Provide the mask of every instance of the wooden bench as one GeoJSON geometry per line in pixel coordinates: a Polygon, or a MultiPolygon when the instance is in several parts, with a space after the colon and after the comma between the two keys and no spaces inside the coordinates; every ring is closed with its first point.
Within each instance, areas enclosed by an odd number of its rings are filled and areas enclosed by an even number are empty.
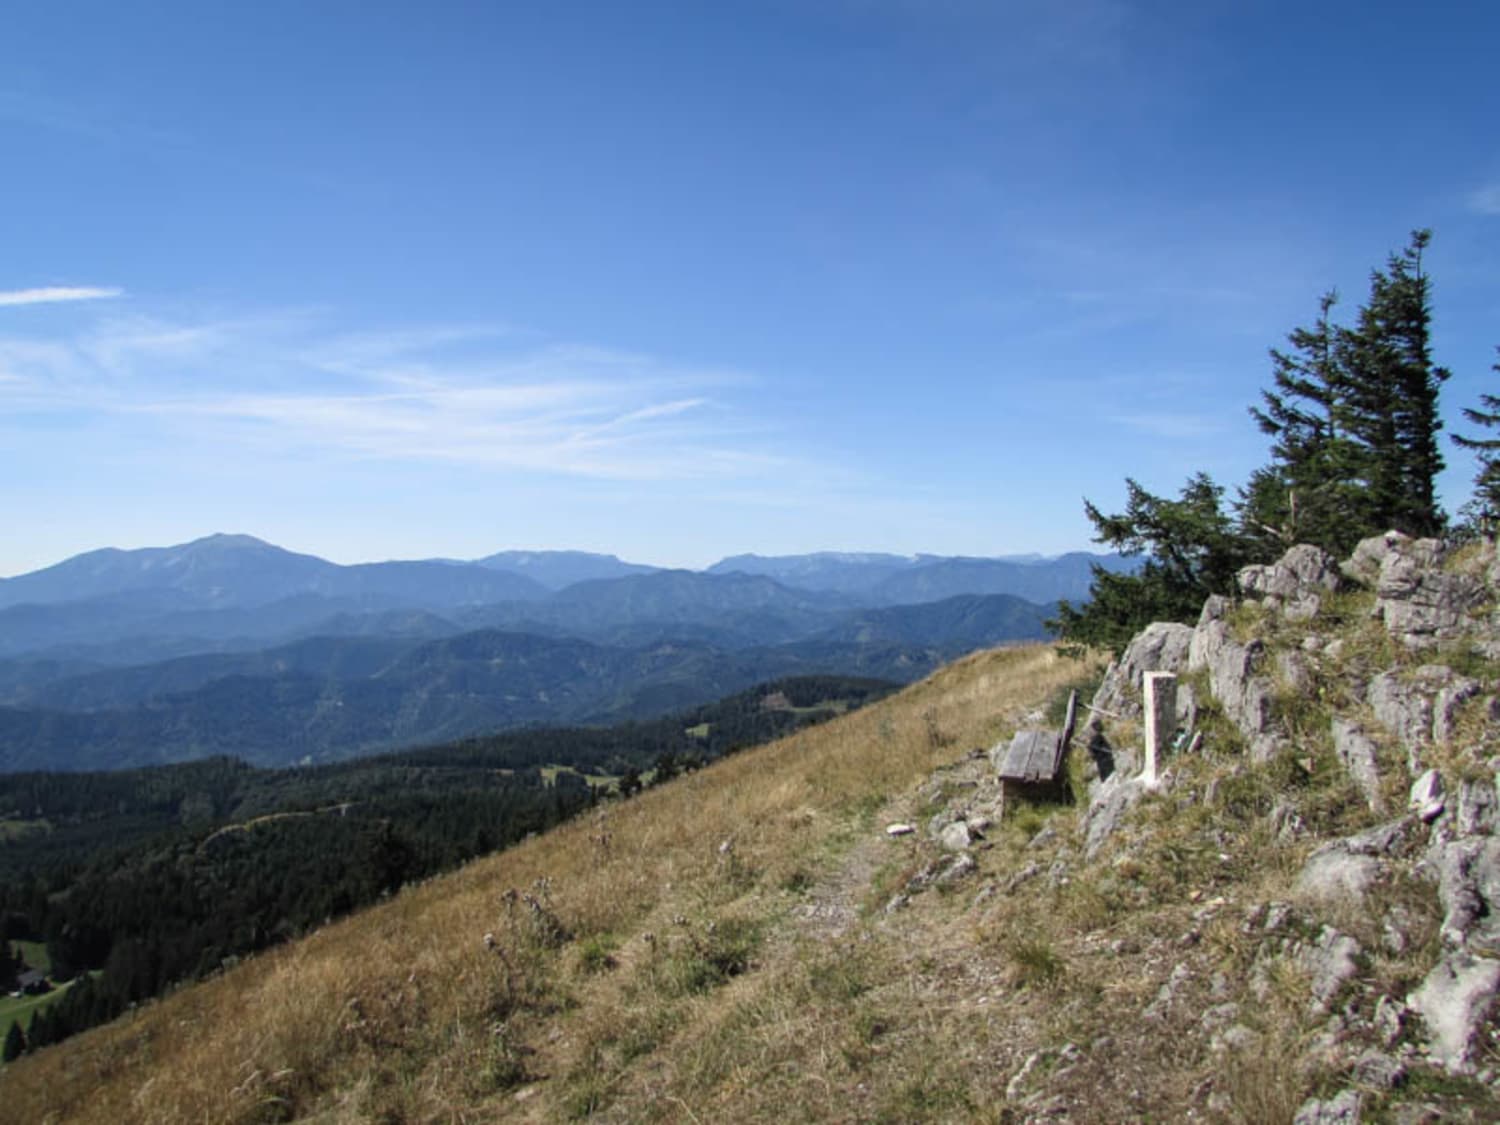
{"type": "Polygon", "coordinates": [[[1061,782],[1063,769],[1076,721],[1077,691],[1070,693],[1064,726],[1062,732],[1043,730],[1024,730],[1016,732],[998,767],[998,775],[1002,785],[1002,795],[1007,797],[1014,793],[1055,791],[1061,782]]]}

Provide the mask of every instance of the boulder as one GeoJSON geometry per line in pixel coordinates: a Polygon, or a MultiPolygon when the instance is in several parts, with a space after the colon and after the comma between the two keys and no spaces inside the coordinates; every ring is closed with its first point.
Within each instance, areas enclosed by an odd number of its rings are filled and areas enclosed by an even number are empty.
{"type": "Polygon", "coordinates": [[[1443,956],[1407,1003],[1425,1019],[1430,1041],[1430,1052],[1433,1060],[1451,1070],[1469,1069],[1479,1032],[1500,988],[1500,961],[1477,957],[1463,951],[1453,951],[1443,956]]]}
{"type": "Polygon", "coordinates": [[[1340,582],[1338,563],[1333,557],[1315,546],[1299,545],[1291,548],[1275,563],[1243,568],[1237,575],[1238,586],[1247,597],[1257,598],[1269,608],[1280,611],[1290,620],[1304,620],[1315,616],[1321,606],[1322,598],[1338,589],[1340,582]]]}
{"type": "Polygon", "coordinates": [[[1459,637],[1474,624],[1471,616],[1491,599],[1484,579],[1476,574],[1446,572],[1442,567],[1447,547],[1436,539],[1411,540],[1403,538],[1390,544],[1381,557],[1379,573],[1375,583],[1377,599],[1375,611],[1393,637],[1409,648],[1420,649],[1459,637]]]}
{"type": "Polygon", "coordinates": [[[1117,830],[1126,813],[1148,790],[1137,777],[1128,779],[1116,772],[1100,786],[1091,801],[1084,823],[1086,858],[1092,859],[1111,835],[1117,830]]]}
{"type": "Polygon", "coordinates": [[[940,831],[938,838],[940,846],[947,851],[963,851],[971,845],[971,835],[967,824],[961,820],[949,824],[940,831]]]}
{"type": "Polygon", "coordinates": [[[1293,1119],[1293,1125],[1357,1125],[1362,1119],[1362,1102],[1360,1094],[1356,1091],[1346,1089],[1333,1098],[1327,1100],[1309,1099],[1298,1110],[1293,1119]]]}
{"type": "Polygon", "coordinates": [[[1157,622],[1149,625],[1133,638],[1118,661],[1109,666],[1093,700],[1094,707],[1124,718],[1136,718],[1142,714],[1141,696],[1144,673],[1151,671],[1182,672],[1186,666],[1193,629],[1185,624],[1170,622],[1157,622]]]}
{"type": "Polygon", "coordinates": [[[1360,791],[1371,809],[1378,810],[1381,804],[1379,767],[1377,747],[1358,724],[1336,716],[1331,721],[1331,731],[1335,755],[1360,791]]]}
{"type": "Polygon", "coordinates": [[[1352,852],[1344,841],[1334,841],[1319,848],[1310,856],[1298,877],[1296,888],[1304,898],[1326,902],[1346,901],[1357,904],[1362,902],[1367,891],[1383,874],[1383,865],[1376,857],[1352,852]]]}
{"type": "Polygon", "coordinates": [[[1449,945],[1500,956],[1500,837],[1476,836],[1436,842],[1430,846],[1424,865],[1428,873],[1436,873],[1444,916],[1440,934],[1449,945]]]}
{"type": "Polygon", "coordinates": [[[1403,545],[1411,542],[1411,538],[1398,531],[1392,530],[1383,534],[1367,538],[1357,545],[1350,559],[1341,564],[1341,571],[1347,577],[1365,586],[1373,587],[1377,584],[1385,559],[1403,545]]]}
{"type": "Polygon", "coordinates": [[[1281,746],[1281,740],[1272,731],[1272,706],[1275,690],[1273,680],[1261,672],[1266,647],[1257,639],[1243,645],[1232,638],[1228,625],[1218,618],[1201,622],[1192,632],[1188,663],[1189,670],[1207,669],[1211,692],[1226,714],[1250,744],[1252,759],[1265,761],[1281,746]]]}
{"type": "Polygon", "coordinates": [[[1442,814],[1446,806],[1445,789],[1441,774],[1435,769],[1427,769],[1411,787],[1409,798],[1409,807],[1423,821],[1429,823],[1442,814]]]}

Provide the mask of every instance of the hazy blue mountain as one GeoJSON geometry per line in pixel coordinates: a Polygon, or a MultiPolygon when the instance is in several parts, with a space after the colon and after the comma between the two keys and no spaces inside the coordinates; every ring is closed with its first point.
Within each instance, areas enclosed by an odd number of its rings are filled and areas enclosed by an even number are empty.
{"type": "Polygon", "coordinates": [[[837,625],[816,635],[816,641],[850,645],[874,645],[928,646],[956,654],[1012,640],[1037,640],[1048,635],[1043,621],[1056,613],[1056,604],[1040,605],[1009,595],[961,595],[932,603],[863,610],[848,615],[837,625]]]}
{"type": "Polygon", "coordinates": [[[128,602],[127,594],[176,594],[178,606],[214,609],[258,607],[300,595],[340,598],[380,597],[397,604],[437,608],[474,603],[539,598],[547,592],[544,586],[517,573],[443,560],[373,563],[344,567],[312,556],[290,552],[249,536],[219,534],[172,547],[123,550],[110,548],[79,555],[45,569],[0,581],[0,606],[47,605],[104,599],[128,602]]]}
{"type": "Polygon", "coordinates": [[[316,581],[334,565],[314,557],[286,551],[249,536],[218,534],[177,546],[128,550],[106,548],[79,555],[41,570],[0,581],[0,606],[27,604],[51,604],[102,598],[130,591],[173,590],[191,596],[185,600],[207,605],[241,605],[274,600],[316,581]]]}
{"type": "Polygon", "coordinates": [[[874,553],[821,552],[812,554],[768,557],[750,554],[725,558],[708,569],[713,574],[741,573],[765,575],[793,588],[844,593],[872,605],[920,604],[966,594],[1008,594],[1039,603],[1087,599],[1091,579],[1090,562],[1096,562],[1110,570],[1133,570],[1137,563],[1117,556],[1077,552],[1051,558],[1034,555],[1019,555],[994,558],[970,558],[927,555],[903,556],[874,553]]]}
{"type": "Polygon", "coordinates": [[[565,550],[545,550],[539,551],[507,550],[476,560],[477,565],[523,576],[551,590],[559,590],[579,582],[625,577],[631,575],[649,573],[661,568],[625,562],[614,555],[565,550]]]}
{"type": "Polygon", "coordinates": [[[799,605],[809,612],[790,642],[750,646],[730,627],[686,621],[605,625],[603,631],[648,643],[603,645],[572,636],[539,636],[485,629],[430,641],[409,637],[319,637],[264,651],[202,655],[145,666],[96,670],[26,689],[21,707],[0,708],[0,768],[108,768],[231,753],[259,763],[323,760],[518,726],[645,717],[715,699],[777,676],[825,673],[910,680],[973,648],[1037,636],[1046,609],[1006,596],[966,596],[928,605],[869,610],[826,611],[827,598],[800,595],[764,578],[667,574],[616,580],[636,584],[633,598],[613,599],[577,586],[572,610],[593,613],[623,603],[644,614],[687,613],[697,599],[753,616],[756,604],[787,612],[799,605]],[[735,636],[732,647],[713,642],[728,631],[735,636]]]}
{"type": "Polygon", "coordinates": [[[795,588],[838,592],[853,595],[864,594],[886,578],[921,564],[922,556],[902,556],[878,553],[818,552],[809,554],[784,556],[765,556],[746,554],[727,557],[707,568],[707,573],[763,575],[795,588]]]}
{"type": "Polygon", "coordinates": [[[924,603],[965,594],[1008,594],[1041,604],[1062,600],[1081,601],[1088,599],[1094,563],[1108,570],[1130,571],[1138,565],[1137,561],[1116,556],[1077,552],[1037,562],[974,558],[952,558],[930,562],[884,579],[869,590],[869,596],[885,606],[924,603]]]}
{"type": "Polygon", "coordinates": [[[621,642],[658,635],[684,637],[696,634],[717,644],[735,647],[776,643],[810,635],[832,623],[832,616],[850,608],[850,599],[825,592],[794,590],[766,577],[737,574],[712,574],[683,570],[660,570],[649,573],[573,584],[540,603],[492,605],[454,613],[454,618],[469,627],[484,627],[621,642]]]}
{"type": "Polygon", "coordinates": [[[439,636],[458,629],[429,611],[405,607],[389,596],[331,598],[306,593],[251,608],[202,609],[182,606],[189,596],[175,590],[126,592],[85,601],[46,605],[21,605],[0,609],[0,658],[33,655],[106,664],[144,663],[197,652],[234,651],[265,647],[310,634],[381,634],[439,636]]]}

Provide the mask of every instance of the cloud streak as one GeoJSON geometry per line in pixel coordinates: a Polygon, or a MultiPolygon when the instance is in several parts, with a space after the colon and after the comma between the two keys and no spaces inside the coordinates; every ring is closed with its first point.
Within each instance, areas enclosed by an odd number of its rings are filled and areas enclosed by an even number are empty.
{"type": "Polygon", "coordinates": [[[123,290],[112,287],[72,287],[54,286],[5,291],[0,291],[0,307],[99,300],[115,298],[123,295],[123,290]]]}
{"type": "Polygon", "coordinates": [[[785,474],[794,461],[776,451],[768,426],[733,394],[751,381],[732,373],[671,365],[653,357],[589,346],[518,341],[512,332],[422,327],[380,334],[341,335],[324,331],[306,314],[282,318],[182,322],[143,317],[100,318],[68,339],[29,339],[0,333],[0,413],[89,416],[124,431],[144,428],[258,455],[374,462],[422,462],[606,480],[647,481],[748,478],[785,474]]]}
{"type": "Polygon", "coordinates": [[[1468,195],[1467,202],[1470,210],[1479,214],[1495,216],[1500,216],[1500,182],[1495,182],[1476,189],[1468,195]]]}

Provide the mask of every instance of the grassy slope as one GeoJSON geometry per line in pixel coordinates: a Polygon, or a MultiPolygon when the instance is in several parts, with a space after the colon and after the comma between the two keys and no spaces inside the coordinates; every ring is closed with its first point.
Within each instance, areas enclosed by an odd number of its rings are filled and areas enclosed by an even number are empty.
{"type": "MultiPolygon", "coordinates": [[[[767,1089],[737,1062],[719,1079],[705,1074],[703,1050],[759,1004],[785,1005],[785,975],[841,956],[794,935],[789,912],[855,843],[878,831],[873,812],[964,749],[992,744],[1029,706],[1080,670],[1043,647],[979,654],[882,703],[716,765],[405,893],[384,904],[9,1068],[0,1083],[0,1115],[12,1120],[127,1121],[257,1120],[292,1115],[354,1121],[389,1114],[406,1120],[512,1115],[545,1120],[608,1105],[643,1112],[668,1074],[683,1091],[651,1111],[691,1120],[688,1096],[706,1107],[767,1089]],[[533,894],[541,909],[502,897],[512,887],[533,894]],[[549,918],[567,927],[571,940],[552,942],[549,918]]],[[[808,1079],[809,1114],[839,1116],[839,1096],[808,1079]]]]}
{"type": "MultiPolygon", "coordinates": [[[[1082,860],[1077,808],[1020,806],[975,853],[979,870],[948,889],[930,888],[893,913],[884,904],[940,858],[924,833],[888,840],[882,826],[897,819],[918,823],[952,801],[983,803],[991,772],[965,752],[997,741],[1082,670],[1041,646],[976,654],[884,702],[718,764],[443,878],[10,1068],[0,1078],[0,1119],[23,1121],[558,1121],[590,1115],[618,1121],[1008,1121],[1040,1113],[1075,1121],[1288,1121],[1302,1099],[1347,1081],[1318,1039],[1329,1015],[1309,1009],[1306,980],[1283,958],[1254,984],[1264,951],[1246,920],[1267,902],[1289,899],[1293,877],[1317,842],[1375,820],[1331,758],[1324,715],[1298,712],[1296,692],[1282,701],[1289,727],[1307,726],[1296,757],[1249,768],[1237,739],[1210,711],[1204,754],[1178,762],[1171,792],[1147,799],[1096,862],[1082,860]],[[1309,824],[1304,835],[1278,835],[1272,809],[1287,801],[1309,824]],[[1224,1051],[1211,1031],[1233,1022],[1254,1039],[1251,1049],[1224,1051]]],[[[1403,995],[1432,964],[1438,912],[1432,885],[1403,879],[1380,891],[1408,910],[1412,944],[1401,956],[1381,951],[1380,910],[1331,919],[1368,951],[1361,978],[1340,1002],[1364,1009],[1381,993],[1403,995]]],[[[1427,1099],[1456,1121],[1500,1118],[1493,1091],[1417,1071],[1403,1094],[1427,1099]]],[[[1391,660],[1378,639],[1350,644],[1346,662],[1391,660]]]]}

